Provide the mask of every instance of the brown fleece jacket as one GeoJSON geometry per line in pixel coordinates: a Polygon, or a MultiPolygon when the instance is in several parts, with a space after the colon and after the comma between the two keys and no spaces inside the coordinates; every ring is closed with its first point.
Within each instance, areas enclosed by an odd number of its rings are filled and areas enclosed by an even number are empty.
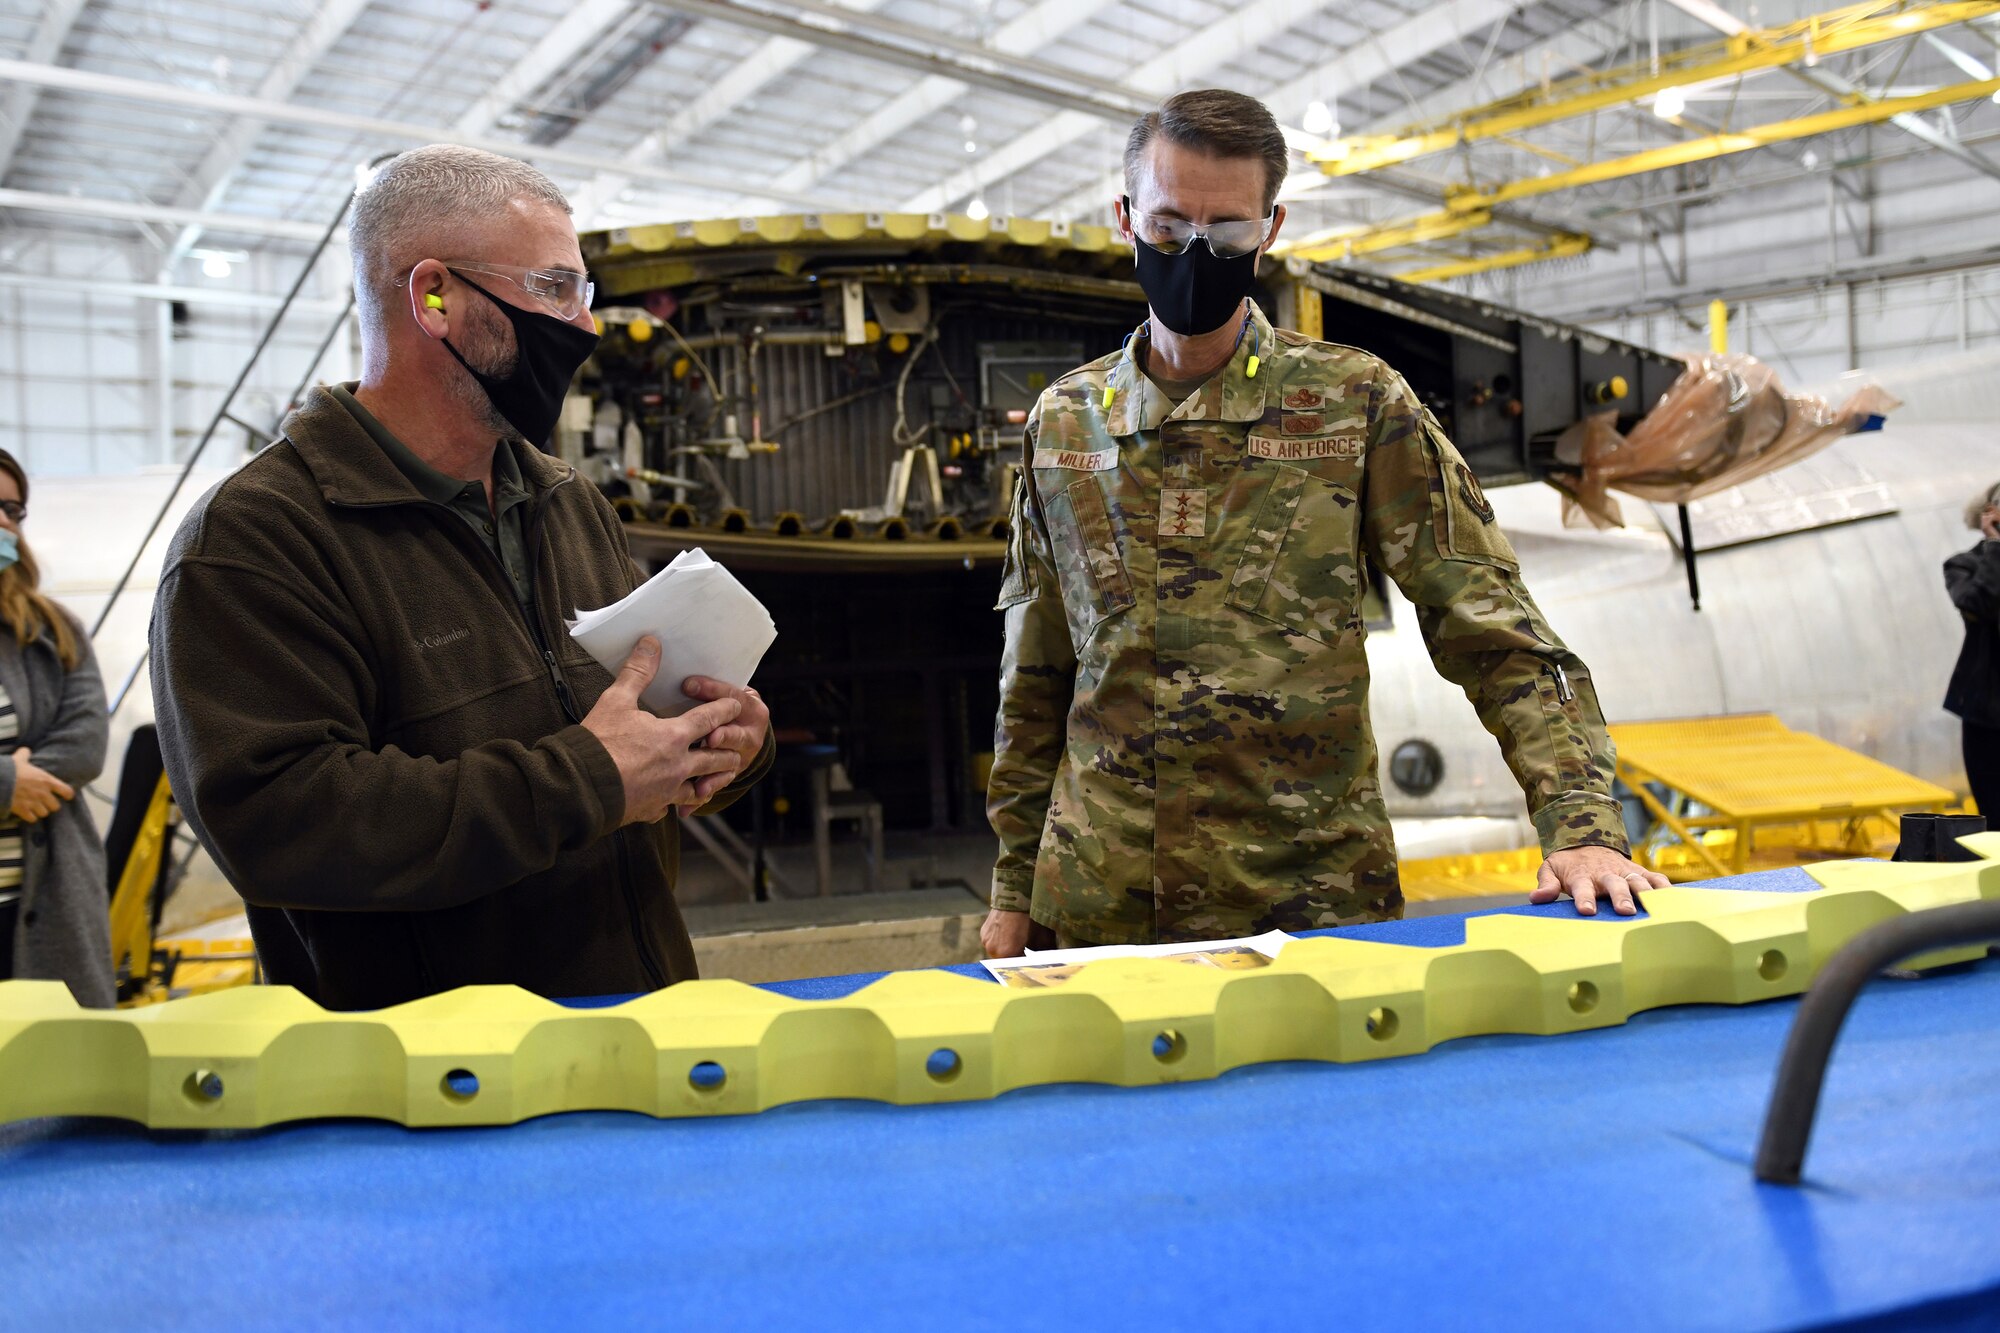
{"type": "MultiPolygon", "coordinates": [[[[316,388],[284,424],[284,437],[207,494],[182,525],[168,554],[151,624],[152,678],[160,738],[173,790],[194,831],[244,899],[268,975],[334,1008],[375,1008],[470,983],[512,983],[551,997],[638,992],[695,976],[693,950],[672,893],[680,851],[676,818],[622,828],[623,785],[607,751],[579,722],[612,679],[564,630],[565,617],[621,599],[636,579],[617,516],[602,496],[560,461],[515,445],[532,497],[526,537],[535,577],[532,615],[524,615],[498,559],[459,516],[422,496],[328,391],[316,388]]],[[[725,807],[770,765],[770,743],[759,761],[704,811],[725,807]]]]}

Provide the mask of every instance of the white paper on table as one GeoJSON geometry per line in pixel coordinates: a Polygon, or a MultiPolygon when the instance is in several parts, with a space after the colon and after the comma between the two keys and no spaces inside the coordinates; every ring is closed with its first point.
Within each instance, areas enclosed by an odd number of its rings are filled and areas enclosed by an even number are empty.
{"type": "Polygon", "coordinates": [[[660,716],[676,716],[697,705],[680,688],[688,676],[703,675],[745,687],[777,633],[767,610],[732,574],[696,547],[678,554],[669,565],[616,604],[579,614],[567,624],[571,635],[590,656],[615,675],[642,637],[651,634],[661,643],[662,657],[654,682],[641,694],[641,703],[660,716]]]}
{"type": "Polygon", "coordinates": [[[1113,957],[1166,957],[1210,952],[1234,948],[1247,949],[1274,959],[1293,937],[1282,931],[1273,930],[1257,936],[1223,940],[1145,945],[1116,945],[1047,950],[1030,950],[1021,958],[981,961],[991,976],[1004,983],[1006,972],[1080,964],[1113,957]]]}

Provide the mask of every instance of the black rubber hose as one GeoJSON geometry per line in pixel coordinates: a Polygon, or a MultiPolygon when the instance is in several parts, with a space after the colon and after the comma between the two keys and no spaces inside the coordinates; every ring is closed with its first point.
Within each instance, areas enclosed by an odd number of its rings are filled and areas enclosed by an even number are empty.
{"type": "Polygon", "coordinates": [[[1865,984],[1884,969],[1921,953],[2000,940],[2000,899],[1923,910],[1884,922],[1851,939],[1827,964],[1800,1005],[1780,1061],[1756,1156],[1755,1174],[1761,1181],[1790,1185],[1798,1184],[1830,1054],[1849,1011],[1865,984]]]}

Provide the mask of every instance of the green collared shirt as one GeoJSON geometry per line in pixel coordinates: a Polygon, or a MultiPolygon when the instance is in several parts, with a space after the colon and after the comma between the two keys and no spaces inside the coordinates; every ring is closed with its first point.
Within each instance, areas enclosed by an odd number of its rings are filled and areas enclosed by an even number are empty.
{"type": "Polygon", "coordinates": [[[330,385],[331,395],[344,406],[424,498],[444,506],[461,518],[499,559],[524,613],[532,611],[532,578],[526,544],[526,502],[531,498],[511,441],[499,440],[493,458],[494,503],[490,508],[482,484],[448,476],[423,461],[353,397],[350,385],[330,385]]]}

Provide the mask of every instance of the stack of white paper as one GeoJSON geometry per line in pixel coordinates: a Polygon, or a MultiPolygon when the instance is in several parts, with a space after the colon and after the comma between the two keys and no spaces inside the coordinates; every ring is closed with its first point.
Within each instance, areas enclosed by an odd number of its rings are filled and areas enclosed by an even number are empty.
{"type": "Polygon", "coordinates": [[[696,547],[682,553],[656,575],[616,604],[579,614],[567,624],[572,637],[599,663],[615,675],[642,637],[651,634],[663,645],[661,662],[653,683],[642,693],[641,702],[657,715],[676,716],[697,705],[681,691],[682,682],[690,676],[705,676],[744,687],[775,637],[775,627],[765,607],[728,571],[696,547]]]}

